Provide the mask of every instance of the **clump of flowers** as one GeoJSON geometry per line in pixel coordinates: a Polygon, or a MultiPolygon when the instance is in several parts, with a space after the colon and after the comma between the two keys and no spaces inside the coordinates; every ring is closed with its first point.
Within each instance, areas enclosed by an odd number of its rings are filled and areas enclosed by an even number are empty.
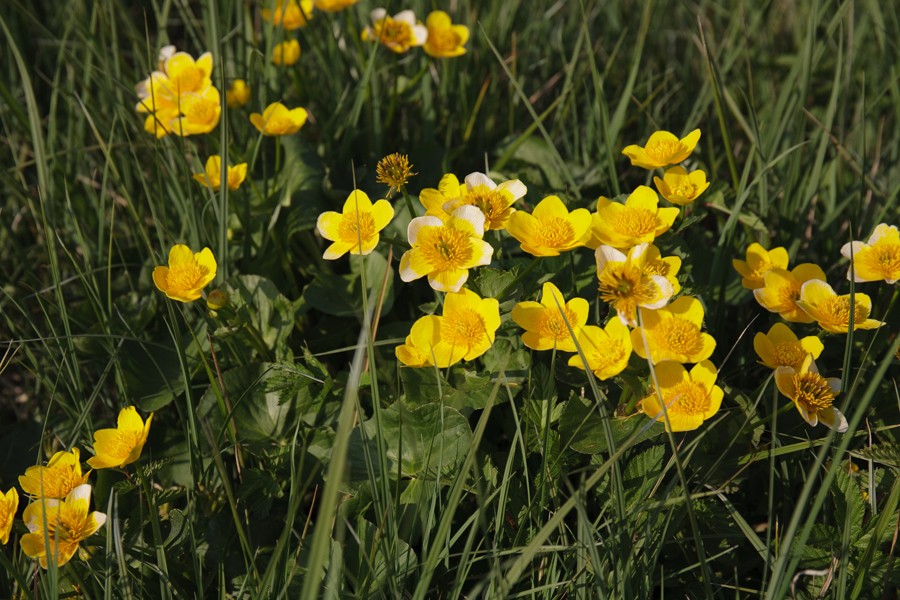
{"type": "Polygon", "coordinates": [[[825,272],[818,266],[811,263],[803,263],[788,271],[784,268],[773,268],[765,272],[763,276],[763,285],[753,290],[754,297],[761,306],[771,312],[778,313],[785,321],[803,323],[811,323],[814,319],[805,312],[797,303],[800,298],[801,287],[808,281],[815,280],[825,281],[825,272]]]}
{"type": "Polygon", "coordinates": [[[510,217],[515,212],[514,203],[525,196],[527,188],[519,179],[506,181],[498,184],[485,174],[475,171],[466,176],[462,185],[454,174],[447,174],[442,177],[438,189],[427,188],[420,195],[420,200],[427,211],[426,215],[437,216],[444,219],[458,207],[467,205],[476,207],[483,213],[485,221],[484,226],[485,230],[504,230],[510,217]]]}
{"type": "Polygon", "coordinates": [[[428,35],[428,29],[416,20],[413,10],[404,10],[391,17],[384,8],[376,8],[370,12],[371,25],[367,26],[362,33],[362,41],[372,41],[380,43],[393,52],[399,54],[407,52],[410,48],[421,46],[426,42],[428,35]]]}
{"type": "Polygon", "coordinates": [[[154,269],[152,276],[156,287],[171,299],[183,302],[191,302],[201,297],[201,290],[215,279],[217,268],[216,261],[210,249],[206,248],[195,254],[187,245],[177,244],[170,249],[168,260],[168,266],[159,266],[154,269]]]}
{"type": "Polygon", "coordinates": [[[374,250],[380,239],[379,232],[386,227],[394,215],[394,210],[387,200],[381,199],[373,204],[365,193],[359,190],[354,190],[345,201],[342,212],[327,211],[319,216],[317,222],[317,230],[323,238],[333,242],[326,250],[322,258],[333,261],[347,253],[366,255],[374,250]]]}

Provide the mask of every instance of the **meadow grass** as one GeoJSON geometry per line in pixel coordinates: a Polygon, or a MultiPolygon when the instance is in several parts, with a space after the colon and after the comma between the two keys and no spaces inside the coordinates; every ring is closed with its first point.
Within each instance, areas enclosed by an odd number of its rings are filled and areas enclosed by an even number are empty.
{"type": "Polygon", "coordinates": [[[412,8],[420,19],[439,7],[471,30],[465,56],[434,60],[418,49],[399,55],[359,37],[375,4],[364,0],[339,13],[317,12],[306,27],[292,33],[261,19],[262,2],[237,0],[43,3],[7,1],[0,9],[0,157],[0,273],[0,492],[59,450],[91,449],[94,431],[114,426],[119,409],[132,405],[154,420],[139,463],[91,472],[92,507],[108,517],[67,565],[43,569],[22,551],[24,494],[8,544],[0,548],[0,597],[171,598],[664,598],[896,598],[900,585],[896,561],[900,492],[897,286],[847,282],[842,245],[866,238],[878,223],[899,224],[900,144],[900,7],[887,1],[679,2],[502,1],[390,2],[388,14],[412,8]],[[410,218],[425,213],[418,196],[448,173],[486,172],[497,181],[520,179],[529,189],[516,208],[529,211],[551,193],[573,208],[595,209],[599,195],[620,199],[653,177],[620,154],[658,129],[682,135],[700,127],[701,142],[686,164],[704,170],[712,185],[656,244],[682,259],[681,292],[701,298],[724,398],[721,409],[695,431],[669,432],[637,410],[657,373],[636,355],[621,376],[605,381],[568,366],[562,351],[529,351],[509,313],[552,279],[565,296],[590,301],[590,324],[603,325],[611,313],[598,297],[595,255],[583,247],[556,258],[531,258],[504,232],[486,232],[494,261],[470,273],[468,288],[498,301],[502,323],[487,354],[448,369],[401,367],[394,355],[417,318],[442,312],[445,298],[422,280],[404,284],[397,275],[410,218]],[[792,263],[818,263],[838,293],[868,294],[881,328],[826,335],[813,323],[795,329],[823,339],[819,369],[843,380],[836,404],[849,421],[846,434],[806,424],[753,351],[752,337],[780,319],[759,306],[731,266],[752,242],[787,248],[792,263]],[[156,68],[158,51],[169,43],[194,56],[213,53],[212,82],[223,96],[219,126],[209,134],[157,139],[144,131],[134,86],[156,68]],[[374,200],[390,196],[375,174],[378,160],[393,151],[408,155],[415,175],[392,199],[395,215],[375,253],[325,261],[316,219],[360,188],[374,200]],[[155,289],[151,274],[175,243],[213,250],[219,267],[213,287],[230,295],[224,308],[171,301],[155,289]],[[297,135],[262,137],[247,118],[277,100],[309,110],[310,119],[297,135]],[[225,164],[248,163],[248,178],[238,190],[210,190],[191,179],[213,153],[225,164]],[[270,64],[273,44],[298,37],[303,55],[291,68],[270,64]],[[252,91],[248,108],[228,108],[223,97],[234,78],[246,79],[252,91]]]}

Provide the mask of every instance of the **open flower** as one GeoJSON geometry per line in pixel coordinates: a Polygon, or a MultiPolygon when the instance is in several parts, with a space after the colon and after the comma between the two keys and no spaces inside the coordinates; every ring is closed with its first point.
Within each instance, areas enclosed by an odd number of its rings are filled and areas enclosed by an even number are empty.
{"type": "Polygon", "coordinates": [[[411,367],[434,366],[433,349],[440,342],[441,316],[427,315],[417,320],[413,325],[409,334],[406,338],[404,344],[395,348],[395,356],[405,365],[411,367]]]}
{"type": "Polygon", "coordinates": [[[576,352],[573,334],[575,338],[587,321],[589,310],[589,303],[580,297],[566,301],[559,289],[553,283],[544,282],[540,302],[529,301],[517,303],[511,313],[512,320],[526,331],[522,336],[523,343],[528,347],[535,350],[546,350],[555,349],[567,352],[576,352]]]}
{"type": "MultiPolygon", "coordinates": [[[[628,328],[617,318],[609,321],[604,328],[591,325],[584,326],[578,334],[577,340],[589,368],[599,380],[605,380],[621,373],[626,367],[632,352],[632,344],[628,328]]],[[[584,362],[578,354],[570,358],[568,362],[569,366],[585,370],[584,362]]]]}
{"type": "Polygon", "coordinates": [[[91,485],[83,484],[73,489],[64,499],[41,498],[30,504],[24,510],[23,519],[30,532],[20,539],[21,548],[27,556],[39,560],[41,566],[46,569],[51,559],[59,568],[67,563],[77,551],[79,544],[99,529],[106,521],[106,514],[97,511],[89,512],[91,491],[91,485]]]}
{"type": "Polygon", "coordinates": [[[138,460],[148,436],[153,414],[149,415],[146,422],[142,420],[134,407],[130,406],[123,409],[119,412],[116,429],[102,429],[94,432],[94,451],[96,455],[87,461],[90,466],[96,469],[122,467],[138,460]]]}
{"type": "Polygon", "coordinates": [[[249,103],[251,90],[248,84],[242,79],[235,79],[232,83],[230,87],[226,92],[226,103],[229,108],[235,109],[240,108],[249,103]]]}
{"type": "Polygon", "coordinates": [[[663,277],[672,285],[673,291],[673,296],[677,295],[682,289],[677,277],[682,261],[680,257],[674,256],[662,257],[658,248],[654,245],[650,244],[645,253],[644,273],[650,275],[659,275],[663,277]]]}
{"type": "Polygon", "coordinates": [[[12,487],[4,494],[0,492],[0,544],[4,545],[8,543],[12,525],[18,508],[19,497],[16,488],[12,487]]]}
{"type": "Polygon", "coordinates": [[[753,290],[764,286],[764,274],[775,268],[787,270],[789,259],[787,251],[784,247],[778,247],[768,251],[758,243],[751,243],[746,252],[746,261],[732,259],[733,268],[741,275],[743,287],[753,290]]]}
{"type": "Polygon", "coordinates": [[[201,297],[201,290],[215,278],[217,266],[214,256],[209,248],[205,248],[200,252],[194,254],[188,246],[179,244],[171,248],[168,259],[168,266],[159,266],[154,269],[152,276],[156,287],[171,299],[183,302],[191,302],[201,297]]]}
{"type": "Polygon", "coordinates": [[[298,132],[305,123],[308,115],[307,111],[301,107],[289,109],[280,102],[274,102],[266,107],[262,114],[252,113],[249,118],[252,124],[264,135],[272,136],[289,135],[298,132]]]}
{"type": "Polygon", "coordinates": [[[441,368],[448,367],[462,360],[471,361],[485,353],[494,342],[496,330],[500,327],[499,304],[495,298],[482,298],[470,290],[464,289],[457,293],[448,293],[445,298],[443,312],[440,321],[439,341],[432,349],[435,365],[441,368]]]}
{"type": "Polygon", "coordinates": [[[663,276],[645,272],[649,244],[641,244],[630,249],[627,255],[616,249],[605,245],[599,247],[596,252],[600,299],[610,304],[617,312],[619,318],[623,324],[635,327],[638,307],[655,310],[661,308],[667,304],[673,293],[672,284],[663,276]]]}
{"type": "Polygon", "coordinates": [[[900,278],[900,230],[895,226],[882,223],[877,225],[867,242],[855,241],[845,244],[841,250],[842,255],[848,259],[852,258],[852,269],[848,270],[848,279],[852,277],[856,282],[883,281],[889,284],[896,283],[900,278]]]}
{"type": "MultiPolygon", "coordinates": [[[[213,190],[219,190],[221,185],[221,157],[218,155],[212,155],[206,161],[204,173],[197,173],[193,175],[194,179],[205,186],[213,190]]],[[[245,179],[247,172],[247,163],[241,163],[234,166],[228,166],[226,175],[227,185],[230,190],[237,190],[245,179]]]]}
{"type": "Polygon", "coordinates": [[[643,412],[654,420],[666,422],[666,428],[673,432],[687,431],[696,429],[719,410],[724,394],[723,390],[715,384],[717,371],[712,362],[705,360],[695,365],[689,372],[679,363],[668,361],[656,365],[655,372],[659,387],[651,387],[650,394],[641,401],[643,412]]]}
{"type": "Polygon", "coordinates": [[[649,359],[655,364],[665,361],[673,361],[681,363],[699,363],[710,357],[716,345],[716,339],[700,330],[705,313],[701,302],[696,298],[684,295],[665,307],[641,312],[642,324],[631,332],[631,339],[636,353],[644,359],[649,359]],[[647,345],[643,344],[645,336],[647,345]]]}
{"type": "Polygon", "coordinates": [[[754,337],[753,344],[756,352],[760,359],[761,364],[772,369],[780,367],[790,367],[799,371],[807,355],[811,355],[814,360],[818,358],[825,347],[817,336],[809,336],[799,339],[789,327],[782,323],[775,323],[767,333],[758,332],[754,337]]]}
{"type": "Polygon", "coordinates": [[[484,215],[474,206],[461,206],[455,210],[445,223],[436,217],[428,216],[418,217],[411,220],[408,227],[408,240],[412,248],[404,253],[400,262],[400,277],[406,283],[427,275],[430,286],[438,291],[458,292],[468,277],[468,270],[475,267],[490,264],[493,247],[482,239],[484,231],[484,215]]]}
{"type": "MultiPolygon", "coordinates": [[[[810,280],[802,285],[797,305],[811,317],[821,328],[833,333],[847,333],[850,325],[851,303],[849,294],[838,296],[831,286],[824,281],[818,280],[810,280]]],[[[853,311],[853,329],[873,329],[882,326],[883,322],[869,318],[871,310],[871,300],[868,295],[861,293],[855,293],[853,311]]]]}
{"type": "Polygon", "coordinates": [[[317,221],[317,231],[326,239],[333,242],[326,250],[322,258],[333,261],[347,253],[366,255],[372,252],[379,242],[380,238],[379,232],[390,222],[394,215],[394,211],[388,200],[380,199],[373,205],[367,195],[359,190],[353,190],[344,203],[342,213],[328,211],[321,214],[317,221]]]}
{"type": "Polygon", "coordinates": [[[591,215],[587,209],[575,209],[570,213],[563,202],[556,196],[547,196],[535,207],[532,215],[519,210],[511,215],[507,224],[507,232],[520,242],[523,250],[537,257],[557,256],[563,252],[585,245],[591,224],[591,215]]]}
{"type": "Polygon", "coordinates": [[[627,249],[641,243],[652,242],[660,235],[670,229],[680,210],[674,207],[659,208],[659,199],[657,193],[649,187],[639,186],[626,200],[624,204],[612,201],[604,197],[599,198],[597,204],[597,212],[593,215],[591,227],[591,239],[587,242],[588,247],[596,248],[600,245],[607,245],[620,249],[627,249]]]}
{"type": "Polygon", "coordinates": [[[301,55],[301,48],[298,40],[292,39],[280,43],[274,46],[272,54],[272,63],[278,66],[290,66],[295,64],[299,59],[301,55]]]}
{"type": "Polygon", "coordinates": [[[689,173],[679,165],[666,170],[662,179],[654,176],[654,182],[660,194],[671,203],[684,206],[695,201],[710,185],[707,181],[705,172],[701,170],[696,170],[689,173]]]}
{"type": "Polygon", "coordinates": [[[325,12],[338,12],[357,3],[359,0],[313,0],[316,9],[325,12]]]}
{"type": "Polygon", "coordinates": [[[655,169],[682,162],[692,153],[698,142],[701,134],[700,129],[696,129],[680,140],[673,134],[667,131],[657,131],[652,134],[643,148],[637,145],[629,145],[621,152],[630,158],[632,165],[646,169],[655,169]]]}
{"type": "Polygon", "coordinates": [[[777,313],[788,322],[812,323],[813,319],[797,305],[802,285],[807,281],[814,280],[825,280],[825,272],[818,266],[811,263],[801,263],[790,271],[782,268],[774,268],[766,272],[763,277],[763,286],[753,290],[754,296],[759,304],[768,311],[777,313]]]}
{"type": "Polygon", "coordinates": [[[384,8],[375,8],[370,14],[372,25],[366,27],[362,34],[362,40],[367,41],[377,41],[392,51],[399,54],[408,51],[411,47],[422,46],[426,41],[428,34],[427,28],[417,21],[415,15],[412,10],[405,10],[391,17],[384,8]]]}
{"type": "Polygon", "coordinates": [[[285,30],[291,31],[305,26],[312,16],[313,8],[313,0],[277,0],[274,9],[263,8],[261,12],[263,19],[270,22],[275,26],[283,26],[285,30]]]}
{"type": "Polygon", "coordinates": [[[774,375],[777,387],[782,394],[792,400],[803,418],[809,425],[814,426],[821,422],[830,428],[842,433],[847,430],[848,424],[843,414],[833,406],[834,400],[841,387],[841,380],[837,378],[825,378],[819,373],[811,354],[807,354],[798,370],[789,366],[781,366],[776,369],[774,375]]]}
{"type": "Polygon", "coordinates": [[[439,58],[460,56],[466,53],[465,45],[469,37],[469,29],[463,25],[454,25],[449,15],[443,11],[437,10],[430,13],[426,19],[427,37],[423,49],[430,56],[439,58]]]}
{"type": "Polygon", "coordinates": [[[466,176],[464,184],[456,188],[453,184],[454,175],[446,181],[442,178],[441,183],[444,187],[441,191],[446,198],[442,208],[448,214],[453,212],[458,207],[468,205],[475,206],[485,215],[485,230],[496,230],[505,229],[509,218],[516,211],[512,207],[515,202],[525,196],[527,188],[519,179],[502,182],[498,184],[486,175],[477,171],[466,176]]]}
{"type": "Polygon", "coordinates": [[[184,94],[180,98],[180,108],[183,113],[168,126],[178,135],[185,136],[208,133],[212,131],[218,124],[221,112],[221,99],[219,91],[214,87],[210,86],[201,92],[184,94]]]}
{"type": "Polygon", "coordinates": [[[27,468],[24,475],[19,477],[19,483],[24,493],[33,498],[39,497],[60,499],[65,497],[76,487],[87,482],[89,473],[82,474],[79,448],[72,448],[70,452],[60,451],[55,453],[45,466],[38,465],[27,468]]]}

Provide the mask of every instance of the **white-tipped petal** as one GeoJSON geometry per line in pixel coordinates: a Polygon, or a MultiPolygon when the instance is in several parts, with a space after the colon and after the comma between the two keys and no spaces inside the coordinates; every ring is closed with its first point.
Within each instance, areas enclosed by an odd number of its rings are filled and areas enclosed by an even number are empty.
{"type": "Polygon", "coordinates": [[[842,256],[849,258],[853,255],[857,254],[867,245],[862,242],[858,241],[854,241],[845,244],[842,246],[841,251],[842,256]]]}
{"type": "Polygon", "coordinates": [[[601,245],[596,249],[595,253],[598,269],[601,273],[604,269],[606,264],[610,262],[620,262],[624,263],[626,260],[626,255],[611,246],[605,245],[601,245]]]}
{"type": "Polygon", "coordinates": [[[516,200],[520,199],[527,194],[527,188],[520,180],[516,179],[514,180],[506,181],[498,185],[499,189],[509,192],[513,197],[516,200]]]}
{"type": "Polygon", "coordinates": [[[827,378],[826,380],[829,386],[833,393],[837,394],[840,392],[842,383],[841,379],[832,377],[833,378],[827,378]]]}
{"type": "Polygon", "coordinates": [[[466,205],[458,207],[454,210],[451,216],[458,219],[464,220],[472,224],[476,235],[480,237],[484,235],[484,225],[485,217],[482,211],[477,207],[470,205],[466,205]]]}
{"type": "Polygon", "coordinates": [[[387,12],[385,8],[380,7],[373,9],[370,13],[370,18],[372,22],[377,22],[383,20],[387,16],[387,12]]]}
{"type": "Polygon", "coordinates": [[[107,515],[104,513],[98,511],[94,511],[91,516],[97,524],[98,528],[103,526],[107,520],[107,515]]]}
{"type": "Polygon", "coordinates": [[[664,276],[658,275],[650,275],[650,279],[656,284],[660,291],[661,297],[654,302],[641,305],[646,308],[654,310],[664,307],[669,302],[674,290],[672,284],[664,276]]]}
{"type": "Polygon", "coordinates": [[[394,15],[393,19],[396,21],[404,22],[412,26],[416,25],[416,18],[414,12],[408,9],[400,12],[394,15]]]}
{"type": "Polygon", "coordinates": [[[407,233],[409,245],[415,244],[419,230],[423,227],[427,226],[438,227],[442,225],[442,221],[438,218],[433,216],[424,216],[413,218],[409,223],[407,233]]]}
{"type": "Polygon", "coordinates": [[[421,277],[422,275],[415,272],[411,267],[410,253],[413,251],[409,250],[402,255],[399,268],[399,273],[402,281],[407,282],[413,281],[421,277]]]}
{"type": "Polygon", "coordinates": [[[428,31],[425,26],[420,24],[412,25],[412,33],[414,41],[413,45],[418,46],[422,45],[426,42],[428,35],[428,31]]]}
{"type": "Polygon", "coordinates": [[[485,266],[490,264],[491,262],[494,249],[489,243],[482,240],[481,255],[478,260],[475,266],[485,266]]]}
{"type": "Polygon", "coordinates": [[[471,189],[480,185],[483,185],[491,189],[497,188],[497,184],[484,173],[474,172],[466,176],[465,180],[465,184],[468,189],[471,189]]]}

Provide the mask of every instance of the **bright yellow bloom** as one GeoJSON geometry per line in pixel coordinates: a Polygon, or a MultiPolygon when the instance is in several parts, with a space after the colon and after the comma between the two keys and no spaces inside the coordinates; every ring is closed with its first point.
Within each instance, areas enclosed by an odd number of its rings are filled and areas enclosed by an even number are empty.
{"type": "Polygon", "coordinates": [[[587,321],[589,310],[589,303],[580,297],[566,301],[559,289],[553,283],[545,282],[542,288],[541,302],[528,301],[516,303],[511,315],[512,320],[526,331],[521,337],[525,345],[533,350],[546,350],[555,349],[567,352],[576,352],[574,341],[587,321]]]}
{"type": "Polygon", "coordinates": [[[639,186],[626,200],[624,204],[611,201],[603,196],[598,199],[597,212],[593,214],[591,228],[591,237],[587,244],[590,248],[596,248],[601,245],[607,245],[624,250],[641,243],[652,242],[671,227],[680,210],[674,207],[659,208],[659,199],[657,193],[649,187],[639,186]]]}
{"type": "Polygon", "coordinates": [[[395,348],[395,356],[405,365],[411,367],[434,366],[433,349],[440,341],[441,317],[432,315],[427,315],[417,320],[413,325],[409,335],[405,340],[405,344],[395,348]]]}
{"type": "Polygon", "coordinates": [[[230,87],[226,92],[226,103],[229,108],[236,109],[244,106],[249,103],[251,92],[249,85],[243,79],[235,79],[232,83],[230,87]]]}
{"type": "Polygon", "coordinates": [[[842,255],[849,259],[852,255],[853,269],[848,271],[848,280],[852,276],[856,282],[883,281],[889,284],[896,283],[900,278],[900,230],[895,226],[882,223],[877,225],[867,242],[855,241],[844,245],[841,250],[842,255]]]}
{"type": "Polygon", "coordinates": [[[630,249],[627,255],[616,249],[605,245],[599,247],[596,252],[600,299],[610,304],[617,312],[619,318],[623,324],[635,327],[638,307],[656,310],[666,305],[673,294],[673,286],[665,276],[649,273],[646,269],[649,244],[640,244],[630,249]]]}
{"type": "Polygon", "coordinates": [[[264,20],[272,23],[276,27],[280,25],[289,31],[304,27],[312,16],[313,8],[313,0],[277,0],[274,10],[270,9],[262,9],[261,13],[264,20]]]}
{"type": "Polygon", "coordinates": [[[216,87],[207,87],[203,92],[184,94],[180,97],[180,107],[182,115],[173,121],[169,127],[175,133],[182,136],[209,133],[218,125],[221,111],[221,97],[216,87]]]}
{"type": "Polygon", "coordinates": [[[674,135],[667,131],[658,131],[652,134],[643,148],[637,145],[629,145],[621,152],[630,158],[632,165],[646,169],[655,169],[682,162],[692,153],[698,142],[701,134],[700,129],[696,129],[680,140],[674,135]]]}
{"type": "Polygon", "coordinates": [[[301,48],[298,40],[292,39],[278,44],[273,48],[272,57],[272,63],[279,66],[290,66],[295,64],[299,59],[301,55],[301,48]]]}
{"type": "Polygon", "coordinates": [[[70,452],[60,451],[55,453],[45,466],[38,465],[27,468],[24,475],[19,477],[19,483],[24,493],[33,498],[39,497],[60,499],[64,498],[76,487],[87,482],[89,473],[82,474],[79,448],[72,448],[70,452]]]}
{"type": "MultiPolygon", "coordinates": [[[[426,210],[426,216],[433,216],[445,221],[449,218],[449,213],[443,209],[447,203],[460,197],[465,193],[466,188],[460,185],[459,179],[453,174],[443,174],[437,189],[433,188],[426,188],[421,191],[419,195],[419,199],[421,203],[426,210]]],[[[484,213],[482,207],[478,208],[484,213]]]]}
{"type": "MultiPolygon", "coordinates": [[[[850,294],[838,296],[830,285],[821,280],[810,280],[802,285],[797,305],[809,315],[822,329],[834,333],[848,333],[851,308],[850,294]]],[[[873,329],[882,326],[883,322],[869,318],[871,310],[871,300],[868,295],[861,293],[855,293],[853,311],[854,329],[873,329]]]]}
{"type": "Polygon", "coordinates": [[[372,252],[379,242],[380,238],[379,232],[390,222],[394,215],[394,211],[388,200],[380,199],[373,205],[367,195],[359,190],[353,190],[345,202],[341,213],[330,211],[322,213],[317,219],[317,230],[323,238],[333,242],[326,250],[322,258],[333,261],[347,253],[366,255],[372,252]]]}
{"type": "Polygon", "coordinates": [[[778,247],[768,251],[758,243],[751,243],[746,252],[746,261],[732,259],[733,268],[741,275],[743,287],[749,289],[757,289],[764,286],[764,274],[773,269],[787,269],[789,260],[788,253],[784,247],[778,247]]]}
{"type": "Polygon", "coordinates": [[[754,348],[760,359],[761,364],[772,369],[780,367],[790,367],[796,370],[800,369],[807,355],[811,355],[814,360],[819,357],[824,348],[823,343],[815,336],[809,336],[799,339],[789,327],[782,323],[775,323],[767,333],[758,332],[755,336],[753,342],[754,348]]]}
{"type": "Polygon", "coordinates": [[[106,514],[96,511],[89,513],[91,489],[90,485],[85,484],[75,487],[63,500],[46,498],[39,499],[26,506],[22,517],[29,531],[20,541],[22,549],[27,556],[39,560],[42,567],[46,569],[51,559],[59,568],[67,563],[77,551],[80,543],[98,530],[106,521],[106,514]]]}
{"type": "Polygon", "coordinates": [[[537,205],[531,215],[520,210],[510,215],[507,225],[507,232],[521,243],[521,248],[526,252],[539,257],[557,256],[561,253],[584,245],[590,235],[591,215],[587,209],[575,209],[570,214],[564,203],[556,196],[548,196],[537,205]]]}
{"type": "Polygon", "coordinates": [[[408,227],[408,241],[412,247],[402,255],[400,263],[400,277],[406,283],[427,275],[430,286],[439,291],[458,292],[468,277],[468,270],[475,267],[490,264],[493,247],[482,239],[484,231],[484,214],[474,206],[460,206],[444,223],[437,217],[425,216],[412,219],[408,227]]]}
{"type": "Polygon", "coordinates": [[[696,170],[689,173],[679,165],[666,170],[662,179],[654,177],[655,184],[660,194],[671,203],[683,206],[693,203],[710,185],[707,181],[705,172],[701,170],[696,170]]]}
{"type": "Polygon", "coordinates": [[[469,37],[469,29],[463,25],[454,25],[449,15],[443,11],[437,10],[430,13],[426,19],[427,37],[423,49],[430,56],[439,58],[459,56],[466,53],[465,45],[469,37]]]}
{"type": "Polygon", "coordinates": [[[407,156],[397,153],[392,153],[382,158],[376,165],[376,181],[389,186],[389,195],[392,195],[394,191],[398,191],[403,188],[411,177],[417,175],[412,170],[407,156]]]}
{"type": "Polygon", "coordinates": [[[687,431],[696,429],[719,410],[724,394],[723,390],[715,384],[717,371],[712,362],[705,360],[695,365],[689,372],[679,363],[669,361],[658,364],[655,368],[656,377],[659,384],[658,392],[656,386],[652,386],[649,395],[642,400],[642,409],[645,414],[657,421],[666,421],[666,428],[673,432],[687,431]],[[658,396],[661,395],[665,408],[665,412],[658,396]]]}
{"type": "Polygon", "coordinates": [[[777,313],[788,322],[810,323],[814,320],[797,305],[802,285],[807,281],[814,280],[825,280],[825,273],[820,267],[811,263],[802,263],[790,271],[782,268],[774,268],[766,272],[763,277],[764,286],[753,290],[754,296],[760,305],[771,312],[777,313]]]}
{"type": "Polygon", "coordinates": [[[437,216],[435,204],[443,195],[443,203],[439,206],[447,216],[460,206],[470,205],[476,207],[485,215],[485,230],[496,230],[505,229],[509,218],[515,211],[512,205],[527,194],[527,187],[519,180],[510,180],[498,184],[483,173],[475,172],[466,176],[464,184],[460,185],[454,175],[448,174],[441,179],[437,196],[434,189],[423,190],[424,197],[419,197],[431,214],[437,216]]]}
{"type": "Polygon", "coordinates": [[[159,266],[154,269],[152,276],[156,287],[171,299],[183,302],[191,302],[201,297],[201,290],[215,278],[217,267],[216,261],[210,249],[205,247],[201,252],[195,253],[187,246],[178,244],[171,248],[168,259],[168,266],[159,266]]]}
{"type": "Polygon", "coordinates": [[[833,406],[834,400],[841,388],[841,380],[837,378],[825,378],[820,375],[811,354],[807,354],[798,370],[789,366],[781,366],[776,369],[774,375],[777,387],[782,394],[793,401],[804,420],[813,427],[821,422],[830,428],[842,433],[847,430],[848,424],[843,414],[833,406]]]}
{"type": "Polygon", "coordinates": [[[275,136],[295,134],[305,124],[308,115],[306,110],[301,107],[289,109],[280,102],[274,102],[266,107],[262,114],[254,113],[250,114],[250,122],[264,135],[275,136]]]}
{"type": "Polygon", "coordinates": [[[94,451],[96,455],[87,461],[90,466],[96,469],[123,467],[138,460],[148,436],[153,414],[149,415],[146,421],[142,420],[134,407],[130,406],[123,409],[118,413],[117,428],[103,429],[94,432],[94,451]]]}
{"type": "Polygon", "coordinates": [[[700,331],[705,312],[701,303],[696,297],[684,296],[675,300],[667,306],[656,310],[641,311],[642,325],[631,331],[631,339],[636,353],[644,359],[650,358],[654,365],[667,360],[682,363],[698,363],[710,358],[717,343],[713,337],[700,331]],[[646,335],[647,347],[643,342],[646,335]]]}
{"type": "Polygon", "coordinates": [[[674,296],[681,292],[681,286],[677,278],[682,262],[681,258],[677,256],[662,257],[658,248],[654,245],[650,244],[645,252],[646,256],[644,269],[644,273],[650,275],[659,275],[664,277],[672,286],[673,291],[672,295],[674,296]]]}
{"type": "Polygon", "coordinates": [[[8,542],[12,526],[18,507],[19,497],[16,488],[12,487],[6,494],[0,493],[0,544],[4,545],[8,542]]]}
{"type": "Polygon", "coordinates": [[[171,133],[178,135],[187,135],[210,132],[217,125],[220,111],[218,90],[212,86],[211,77],[213,66],[213,56],[207,52],[195,60],[189,54],[175,51],[174,46],[166,46],[160,53],[160,70],[152,73],[148,78],[137,85],[136,90],[139,100],[136,109],[139,113],[151,113],[145,118],[144,127],[146,132],[154,134],[159,138],[171,133]]]}
{"type": "Polygon", "coordinates": [[[384,8],[376,8],[370,14],[372,25],[366,27],[361,36],[364,41],[374,41],[380,43],[392,51],[399,54],[408,51],[411,47],[422,46],[427,39],[428,31],[425,26],[417,22],[415,15],[412,10],[404,10],[392,17],[388,15],[384,8]]]}
{"type": "Polygon", "coordinates": [[[359,0],[313,0],[316,9],[325,12],[338,12],[357,3],[359,0]]]}
{"type": "MultiPolygon", "coordinates": [[[[207,159],[204,173],[193,174],[193,178],[203,185],[213,190],[219,190],[221,185],[221,157],[218,155],[212,155],[207,159]]],[[[241,163],[234,166],[228,166],[226,175],[227,185],[230,190],[237,190],[245,179],[247,172],[247,163],[241,163]]]]}
{"type": "MultiPolygon", "coordinates": [[[[496,330],[500,327],[499,302],[492,298],[482,298],[470,290],[464,289],[457,293],[449,293],[445,296],[443,315],[440,320],[439,342],[433,346],[432,351],[435,365],[440,368],[446,368],[462,360],[471,361],[485,353],[493,345],[496,330]]],[[[425,345],[418,343],[419,348],[425,345]]]]}
{"type": "MultiPolygon", "coordinates": [[[[590,368],[598,379],[605,380],[621,373],[626,367],[632,352],[632,344],[628,328],[617,318],[609,321],[604,328],[591,325],[583,326],[577,338],[578,344],[590,368]]],[[[568,365],[584,370],[584,364],[579,354],[569,358],[568,365]]]]}

